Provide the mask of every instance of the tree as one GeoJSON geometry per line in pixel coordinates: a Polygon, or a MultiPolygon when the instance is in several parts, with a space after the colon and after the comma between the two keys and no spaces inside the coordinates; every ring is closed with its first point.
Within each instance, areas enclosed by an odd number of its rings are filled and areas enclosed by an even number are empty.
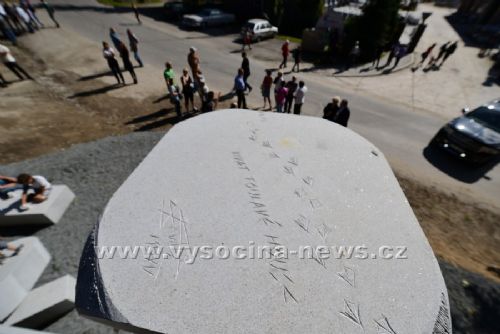
{"type": "Polygon", "coordinates": [[[400,31],[399,26],[400,21],[398,12],[400,5],[400,0],[371,0],[364,6],[362,16],[353,21],[353,26],[347,37],[348,41],[346,45],[352,46],[357,39],[360,43],[361,55],[362,59],[369,59],[374,56],[377,48],[386,46],[394,41],[398,32],[400,31]]]}

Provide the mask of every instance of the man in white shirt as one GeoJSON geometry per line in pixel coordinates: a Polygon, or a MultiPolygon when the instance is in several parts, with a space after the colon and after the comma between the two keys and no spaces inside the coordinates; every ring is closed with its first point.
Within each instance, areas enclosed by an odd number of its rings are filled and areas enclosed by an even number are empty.
{"type": "Polygon", "coordinates": [[[304,104],[305,100],[305,93],[306,95],[308,89],[305,85],[304,81],[299,81],[299,86],[295,94],[294,114],[300,115],[302,106],[304,104]]]}
{"type": "Polygon", "coordinates": [[[15,58],[12,55],[9,48],[1,44],[0,45],[0,58],[3,62],[5,66],[15,74],[20,80],[24,80],[23,76],[20,74],[23,74],[26,78],[27,79],[33,80],[29,73],[28,73],[17,63],[15,58]]]}
{"type": "Polygon", "coordinates": [[[46,200],[50,194],[52,186],[45,177],[37,175],[32,176],[28,174],[20,174],[17,178],[17,183],[23,185],[23,194],[21,198],[21,210],[27,210],[28,208],[26,204],[29,202],[36,203],[40,203],[46,200]],[[30,189],[34,191],[33,193],[27,194],[30,189]]]}

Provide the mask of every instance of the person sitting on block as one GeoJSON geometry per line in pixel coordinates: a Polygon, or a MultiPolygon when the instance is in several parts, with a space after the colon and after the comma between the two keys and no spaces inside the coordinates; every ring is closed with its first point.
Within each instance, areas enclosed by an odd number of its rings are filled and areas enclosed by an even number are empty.
{"type": "Polygon", "coordinates": [[[14,253],[10,256],[14,256],[18,254],[23,247],[25,245],[21,244],[16,247],[11,243],[1,240],[0,241],[0,262],[5,256],[1,251],[6,249],[11,251],[14,253]]]}
{"type": "Polygon", "coordinates": [[[16,190],[18,189],[22,189],[22,186],[19,185],[16,178],[0,175],[0,198],[4,199],[6,198],[10,198],[11,196],[11,192],[16,190]]]}
{"type": "Polygon", "coordinates": [[[37,175],[32,176],[28,174],[20,174],[17,178],[17,182],[23,186],[23,194],[21,198],[21,210],[28,210],[27,202],[40,203],[46,200],[48,197],[52,188],[52,186],[45,177],[37,175]],[[27,194],[30,189],[33,189],[34,193],[27,194]]]}

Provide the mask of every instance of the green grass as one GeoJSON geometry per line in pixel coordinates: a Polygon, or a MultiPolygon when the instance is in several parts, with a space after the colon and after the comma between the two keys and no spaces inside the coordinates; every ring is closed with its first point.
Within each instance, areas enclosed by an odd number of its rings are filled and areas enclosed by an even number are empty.
{"type": "Polygon", "coordinates": [[[295,37],[283,35],[277,35],[276,38],[282,40],[288,40],[293,43],[296,43],[301,44],[302,40],[303,39],[295,37]]]}
{"type": "MultiPolygon", "coordinates": [[[[111,6],[116,7],[130,7],[133,1],[131,0],[98,0],[96,1],[102,4],[111,6]]],[[[144,4],[160,3],[163,1],[161,0],[139,0],[135,1],[135,2],[138,7],[139,7],[144,4]]]]}

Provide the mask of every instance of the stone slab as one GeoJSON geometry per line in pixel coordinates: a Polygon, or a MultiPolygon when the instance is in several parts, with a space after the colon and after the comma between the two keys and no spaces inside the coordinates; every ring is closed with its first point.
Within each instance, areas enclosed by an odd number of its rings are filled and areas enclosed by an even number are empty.
{"type": "Polygon", "coordinates": [[[9,317],[4,324],[9,325],[14,325],[29,328],[39,328],[44,327],[56,320],[74,308],[76,279],[70,275],[66,275],[30,291],[23,301],[9,317]]]}
{"type": "Polygon", "coordinates": [[[452,333],[446,287],[434,254],[385,157],[374,145],[352,131],[319,118],[241,110],[224,110],[198,116],[177,124],[157,145],[110,199],[82,254],[77,282],[76,305],[81,314],[116,327],[140,333],[452,333]],[[125,247],[158,251],[161,256],[152,256],[139,250],[136,256],[124,256],[125,247]],[[260,259],[255,249],[272,246],[272,255],[260,259]],[[114,246],[117,251],[113,256],[102,252],[114,246]],[[191,256],[196,247],[204,247],[197,257],[191,256]],[[209,250],[219,250],[214,258],[209,250]],[[308,247],[318,250],[311,254],[308,247]],[[177,253],[181,245],[184,253],[177,253]]]}
{"type": "Polygon", "coordinates": [[[38,204],[29,204],[29,210],[23,211],[19,211],[22,190],[13,191],[13,197],[5,200],[0,200],[0,227],[4,226],[35,225],[43,225],[54,224],[58,222],[75,197],[72,191],[65,185],[54,185],[49,197],[46,201],[38,204]]]}
{"type": "Polygon", "coordinates": [[[5,250],[1,252],[7,256],[0,266],[0,294],[1,298],[0,307],[0,321],[3,321],[25,298],[36,283],[51,259],[50,255],[37,237],[25,237],[12,242],[16,245],[23,244],[24,246],[20,252],[15,256],[11,256],[12,252],[5,250]]]}
{"type": "Polygon", "coordinates": [[[28,329],[18,327],[14,327],[2,325],[0,325],[0,334],[51,334],[51,333],[43,331],[39,331],[28,329]]]}

